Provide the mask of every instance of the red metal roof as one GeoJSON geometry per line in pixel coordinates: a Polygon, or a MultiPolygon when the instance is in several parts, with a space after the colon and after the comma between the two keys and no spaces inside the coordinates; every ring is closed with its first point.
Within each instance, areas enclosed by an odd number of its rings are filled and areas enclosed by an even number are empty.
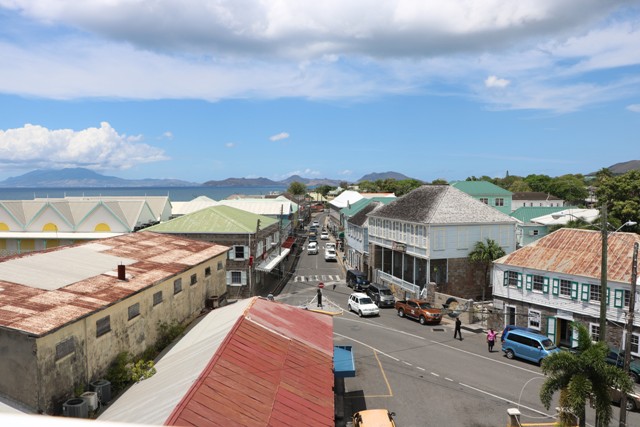
{"type": "MultiPolygon", "coordinates": [[[[600,278],[602,247],[601,232],[597,231],[562,228],[496,261],[496,263],[524,267],[544,271],[550,271],[572,275],[594,278],[600,278]]],[[[609,234],[608,239],[607,275],[609,280],[624,283],[630,283],[633,249],[634,242],[640,242],[640,235],[633,233],[617,232],[609,234]]]]}
{"type": "MultiPolygon", "coordinates": [[[[135,260],[133,264],[127,265],[127,281],[117,280],[117,265],[109,272],[85,279],[54,290],[37,289],[26,285],[0,280],[0,326],[18,330],[37,335],[44,335],[64,325],[105,307],[132,294],[227,251],[229,247],[162,234],[147,232],[138,232],[100,240],[99,245],[105,246],[104,253],[135,260]]],[[[38,257],[41,251],[5,258],[0,262],[6,262],[23,257],[38,257]]],[[[63,251],[69,248],[64,246],[41,252],[63,251]]],[[[52,266],[58,269],[73,268],[73,262],[68,265],[52,266]]],[[[80,245],[90,245],[96,242],[89,242],[80,245]]]]}
{"type": "Polygon", "coordinates": [[[254,303],[237,322],[201,376],[167,420],[164,425],[202,426],[334,426],[334,406],[332,358],[333,351],[332,332],[332,319],[327,316],[279,303],[257,299],[254,303]]]}
{"type": "Polygon", "coordinates": [[[284,243],[282,245],[283,248],[291,248],[294,243],[295,243],[296,239],[295,237],[288,237],[284,243]]]}

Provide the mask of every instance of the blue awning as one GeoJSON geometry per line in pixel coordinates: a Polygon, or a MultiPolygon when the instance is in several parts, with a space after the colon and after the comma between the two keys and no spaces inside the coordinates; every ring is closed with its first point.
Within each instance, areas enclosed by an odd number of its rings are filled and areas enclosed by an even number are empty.
{"type": "Polygon", "coordinates": [[[334,377],[340,378],[355,377],[355,363],[352,350],[352,346],[334,346],[334,355],[333,359],[334,363],[334,377]]]}

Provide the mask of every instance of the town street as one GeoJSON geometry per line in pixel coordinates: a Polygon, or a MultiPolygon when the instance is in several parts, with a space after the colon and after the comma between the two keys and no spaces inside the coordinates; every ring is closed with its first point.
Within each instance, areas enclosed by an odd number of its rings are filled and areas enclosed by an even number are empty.
{"type": "MultiPolygon", "coordinates": [[[[346,286],[344,270],[340,262],[326,262],[323,257],[324,242],[319,240],[320,248],[318,255],[303,254],[298,269],[277,300],[294,305],[316,305],[318,282],[324,282],[323,303],[325,307],[334,304],[345,311],[334,317],[334,344],[353,346],[356,365],[356,377],[344,379],[345,394],[344,413],[346,421],[353,412],[364,409],[386,408],[394,412],[399,426],[494,426],[507,424],[507,408],[520,408],[523,423],[549,422],[555,413],[555,403],[547,412],[539,401],[539,390],[544,378],[538,366],[519,360],[507,360],[498,343],[491,354],[486,347],[485,334],[480,325],[463,328],[463,341],[453,339],[453,319],[445,319],[440,326],[422,326],[418,322],[398,317],[394,309],[381,309],[380,317],[362,318],[347,311],[347,299],[352,290],[346,286]]],[[[640,413],[629,413],[628,425],[640,425],[640,413]]],[[[618,425],[619,407],[613,406],[614,419],[610,425],[618,425]]],[[[587,423],[594,425],[594,412],[588,408],[587,423]]]]}

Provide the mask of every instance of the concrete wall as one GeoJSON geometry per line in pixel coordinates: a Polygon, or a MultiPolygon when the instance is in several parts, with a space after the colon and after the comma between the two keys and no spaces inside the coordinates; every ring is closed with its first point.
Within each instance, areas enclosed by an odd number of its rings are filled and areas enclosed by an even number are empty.
{"type": "Polygon", "coordinates": [[[2,357],[0,364],[0,393],[20,402],[36,411],[58,414],[64,401],[74,396],[74,390],[78,385],[86,387],[90,382],[103,377],[114,359],[120,352],[126,351],[136,357],[155,344],[158,338],[158,326],[160,322],[188,322],[195,318],[205,307],[206,298],[218,294],[226,289],[225,269],[217,270],[218,263],[226,261],[226,254],[222,254],[188,270],[157,283],[112,305],[39,338],[33,338],[16,331],[2,331],[0,337],[0,353],[2,357]],[[56,347],[73,339],[73,352],[56,360],[56,347]],[[97,321],[110,316],[111,331],[96,337],[97,321]],[[129,307],[139,303],[140,314],[129,320],[129,307]],[[177,278],[182,280],[182,291],[174,295],[174,282],[177,278]],[[162,302],[154,306],[153,295],[162,291],[162,302]],[[205,270],[208,266],[212,273],[205,278],[205,270]],[[191,285],[191,277],[195,273],[197,280],[191,285]]]}

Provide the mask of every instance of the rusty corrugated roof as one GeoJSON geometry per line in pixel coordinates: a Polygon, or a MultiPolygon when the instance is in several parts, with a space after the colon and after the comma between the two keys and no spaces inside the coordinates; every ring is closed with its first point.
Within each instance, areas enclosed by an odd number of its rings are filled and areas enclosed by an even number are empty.
{"type": "MultiPolygon", "coordinates": [[[[93,312],[97,311],[149,286],[153,285],[227,251],[228,247],[210,243],[149,232],[138,232],[101,240],[98,245],[104,246],[98,251],[117,257],[126,258],[133,262],[127,266],[127,281],[117,280],[117,264],[107,271],[89,278],[73,282],[54,290],[40,289],[9,281],[0,280],[0,327],[14,329],[39,336],[46,334],[93,312]]],[[[27,257],[42,258],[43,262],[39,269],[55,268],[56,274],[65,269],[72,271],[74,267],[74,260],[71,256],[68,260],[57,258],[57,265],[48,265],[45,257],[50,252],[63,252],[79,246],[90,245],[97,246],[93,241],[71,247],[60,247],[47,251],[25,254],[4,259],[1,263],[27,257]]]]}
{"type": "MultiPolygon", "coordinates": [[[[524,267],[532,269],[600,279],[602,248],[601,231],[562,228],[510,254],[495,261],[495,263],[524,267]]],[[[608,239],[607,275],[609,280],[624,283],[630,283],[631,277],[631,270],[634,242],[640,242],[640,235],[634,233],[617,232],[609,234],[608,239]]]]}
{"type": "Polygon", "coordinates": [[[198,380],[166,421],[165,425],[196,426],[265,426],[270,425],[293,426],[334,426],[333,362],[332,321],[330,317],[283,304],[257,299],[238,321],[198,380]]]}

